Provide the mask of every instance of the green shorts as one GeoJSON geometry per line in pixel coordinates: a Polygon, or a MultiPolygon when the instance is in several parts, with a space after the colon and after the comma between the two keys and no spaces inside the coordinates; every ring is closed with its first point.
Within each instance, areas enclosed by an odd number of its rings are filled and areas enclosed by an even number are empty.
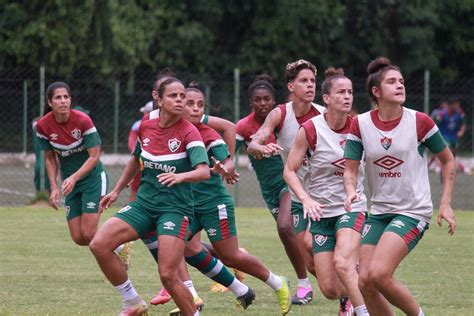
{"type": "Polygon", "coordinates": [[[223,202],[222,204],[214,205],[215,211],[209,213],[209,208],[206,208],[206,213],[198,207],[195,207],[195,213],[190,225],[190,235],[189,239],[201,230],[205,230],[210,241],[213,242],[227,239],[237,235],[236,229],[234,205],[231,201],[225,204],[223,202]]]}
{"type": "Polygon", "coordinates": [[[425,231],[429,229],[429,224],[424,221],[418,220],[404,215],[394,214],[384,214],[380,215],[369,215],[362,231],[362,237],[361,244],[365,244],[376,245],[384,232],[392,232],[402,237],[407,245],[409,253],[416,245],[423,236],[425,231]]]}
{"type": "Polygon", "coordinates": [[[188,233],[189,225],[189,217],[180,212],[151,212],[145,207],[138,202],[135,201],[130,203],[118,211],[114,216],[128,223],[137,233],[141,239],[145,239],[149,237],[151,232],[156,231],[157,236],[164,235],[176,236],[177,237],[184,240],[188,233]]]}
{"type": "Polygon", "coordinates": [[[342,215],[328,218],[324,218],[319,221],[312,221],[310,230],[312,234],[312,250],[313,254],[330,251],[335,251],[337,231],[343,228],[350,228],[359,233],[361,232],[366,218],[366,212],[351,212],[342,215]]]}
{"type": "Polygon", "coordinates": [[[65,210],[67,221],[69,221],[76,217],[80,216],[84,213],[98,213],[98,210],[100,199],[107,194],[108,186],[108,173],[104,170],[99,175],[89,179],[82,183],[77,184],[71,193],[66,196],[65,201],[65,210]]]}
{"type": "Polygon", "coordinates": [[[309,224],[309,220],[308,218],[304,218],[304,214],[303,207],[302,203],[291,200],[291,211],[293,223],[293,226],[295,234],[298,234],[307,230],[309,224]]]}
{"type": "Polygon", "coordinates": [[[274,218],[276,220],[278,216],[279,212],[280,203],[281,195],[287,192],[288,192],[288,188],[286,184],[283,182],[283,184],[275,189],[273,190],[262,190],[261,189],[263,198],[267,207],[270,211],[271,214],[274,218]]]}

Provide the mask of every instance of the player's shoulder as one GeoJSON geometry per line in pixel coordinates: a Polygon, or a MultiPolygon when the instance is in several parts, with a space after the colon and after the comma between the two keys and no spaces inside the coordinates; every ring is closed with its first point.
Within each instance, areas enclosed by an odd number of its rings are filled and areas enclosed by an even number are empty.
{"type": "Polygon", "coordinates": [[[49,112],[38,120],[36,126],[40,128],[44,128],[51,124],[54,120],[54,117],[53,112],[49,112]]]}
{"type": "Polygon", "coordinates": [[[216,139],[221,139],[221,137],[218,132],[213,129],[210,127],[204,124],[201,123],[196,126],[198,129],[204,141],[204,142],[218,140],[216,139]]]}

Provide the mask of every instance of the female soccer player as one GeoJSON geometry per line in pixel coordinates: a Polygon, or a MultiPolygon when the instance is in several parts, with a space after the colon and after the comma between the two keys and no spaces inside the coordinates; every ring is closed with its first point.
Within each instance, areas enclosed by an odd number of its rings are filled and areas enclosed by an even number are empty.
{"type": "Polygon", "coordinates": [[[361,230],[365,220],[365,213],[367,209],[366,199],[363,192],[362,177],[358,178],[356,190],[361,198],[353,205],[351,212],[347,213],[344,208],[345,194],[343,184],[343,174],[345,162],[343,156],[347,135],[352,119],[349,115],[352,107],[353,97],[352,82],[344,75],[343,70],[330,67],[325,72],[326,79],[322,84],[322,96],[328,111],[305,122],[299,130],[285,166],[284,179],[288,185],[302,202],[305,217],[311,219],[311,230],[312,235],[314,264],[321,292],[329,299],[338,299],[348,296],[352,304],[346,300],[342,300],[339,315],[368,315],[362,296],[358,287],[358,275],[356,270],[361,230]],[[306,190],[303,186],[296,173],[308,152],[309,171],[306,177],[306,190]]]}
{"type": "Polygon", "coordinates": [[[189,221],[193,214],[193,196],[190,182],[198,182],[209,178],[208,161],[204,145],[197,129],[189,122],[181,118],[185,97],[185,88],[178,79],[167,79],[160,86],[157,92],[161,111],[159,117],[149,119],[145,117],[140,127],[136,149],[114,189],[101,200],[101,209],[107,208],[117,199],[119,194],[127,185],[141,166],[142,170],[142,181],[135,201],[122,208],[116,215],[105,222],[99,230],[90,245],[91,250],[96,257],[98,263],[105,275],[122,296],[123,302],[122,315],[143,313],[147,310],[147,306],[134,289],[125,270],[113,254],[114,247],[122,242],[145,237],[146,233],[156,230],[158,237],[158,267],[161,280],[184,315],[198,314],[191,294],[179,279],[176,267],[182,260],[189,221]]]}
{"type": "MultiPolygon", "coordinates": [[[[309,119],[325,111],[325,108],[312,102],[315,96],[317,70],[313,64],[305,60],[298,60],[287,65],[285,71],[285,76],[288,89],[292,96],[292,101],[278,106],[269,113],[262,125],[254,136],[248,147],[248,153],[260,159],[264,156],[269,156],[281,153],[284,162],[286,162],[288,154],[293,144],[300,125],[309,119]],[[277,143],[266,143],[276,129],[278,133],[277,143]]],[[[301,203],[290,189],[291,201],[291,211],[293,219],[294,230],[298,240],[300,251],[304,258],[307,269],[312,273],[315,274],[314,266],[312,256],[311,236],[308,230],[309,226],[309,222],[303,215],[303,211],[301,203]]],[[[302,180],[307,171],[307,167],[304,163],[298,171],[297,176],[302,180]]],[[[310,285],[308,289],[312,290],[310,285]]],[[[309,286],[309,281],[306,282],[309,286]]]]}
{"type": "MultiPolygon", "coordinates": [[[[276,221],[278,234],[284,246],[288,257],[296,273],[298,281],[298,285],[296,293],[292,298],[292,304],[303,305],[309,303],[312,299],[312,289],[308,279],[304,260],[300,252],[295,234],[293,230],[291,215],[291,201],[290,194],[287,186],[283,179],[283,162],[280,155],[272,155],[258,159],[249,154],[249,158],[257,176],[265,203],[276,221]]],[[[269,77],[263,75],[257,77],[255,81],[250,85],[248,91],[252,112],[238,122],[236,126],[237,137],[237,143],[236,148],[243,144],[247,147],[255,134],[262,125],[268,115],[275,105],[274,90],[269,77]]],[[[276,143],[275,134],[271,134],[264,144],[276,143]]]]}
{"type": "Polygon", "coordinates": [[[108,182],[106,172],[100,161],[100,146],[101,142],[95,126],[89,116],[83,112],[71,109],[71,92],[69,86],[63,82],[53,82],[46,90],[47,106],[45,110],[45,114],[38,122],[36,128],[41,147],[45,152],[45,162],[51,189],[49,200],[50,205],[57,210],[60,193],[57,184],[57,173],[60,168],[63,181],[61,188],[62,192],[65,196],[65,202],[66,216],[71,236],[76,244],[84,246],[88,245],[96,232],[100,214],[98,210],[100,198],[106,194],[108,182]],[[55,155],[59,156],[59,167],[55,155]]]}
{"type": "MultiPolygon", "coordinates": [[[[232,198],[226,189],[219,174],[213,172],[209,180],[193,184],[194,202],[194,208],[195,216],[190,226],[191,234],[194,235],[203,229],[205,230],[219,259],[227,266],[236,268],[257,278],[268,284],[277,294],[280,310],[283,315],[289,312],[291,305],[291,300],[287,283],[283,278],[275,275],[270,271],[255,257],[239,249],[235,223],[234,206],[232,198]]],[[[199,122],[204,112],[204,93],[195,87],[187,88],[186,99],[186,108],[183,115],[194,124],[195,124],[202,136],[210,158],[213,169],[218,170],[224,174],[224,178],[235,182],[236,176],[233,163],[227,146],[216,131],[199,122]]],[[[190,264],[197,267],[207,263],[207,259],[200,243],[198,235],[197,240],[193,238],[186,250],[186,261],[190,264]]],[[[243,285],[236,292],[229,283],[229,288],[236,294],[238,304],[245,310],[256,296],[251,289],[243,285]]]]}
{"type": "Polygon", "coordinates": [[[437,222],[440,226],[443,218],[449,223],[449,233],[454,234],[456,227],[454,214],[450,204],[455,177],[454,159],[432,119],[427,115],[404,107],[405,99],[404,79],[399,68],[391,63],[387,58],[379,57],[368,64],[367,91],[372,101],[377,105],[376,109],[360,115],[354,119],[351,125],[345,150],[346,166],[344,174],[344,186],[347,195],[345,205],[347,211],[351,210],[360,198],[356,183],[361,157],[365,154],[367,179],[372,202],[371,213],[363,228],[359,262],[360,262],[359,286],[371,315],[394,315],[390,303],[396,306],[408,315],[423,315],[422,310],[406,286],[394,278],[394,272],[401,262],[416,245],[428,228],[432,213],[432,206],[427,166],[427,148],[438,157],[443,166],[443,189],[437,222]]]}

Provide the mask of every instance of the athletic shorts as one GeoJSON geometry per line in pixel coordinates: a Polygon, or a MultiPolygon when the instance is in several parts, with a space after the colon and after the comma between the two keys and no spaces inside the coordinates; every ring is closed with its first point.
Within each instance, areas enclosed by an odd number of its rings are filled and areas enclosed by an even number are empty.
{"type": "Polygon", "coordinates": [[[394,214],[384,214],[380,215],[369,215],[362,231],[362,237],[361,244],[365,244],[376,245],[384,232],[392,232],[402,237],[407,245],[409,253],[416,245],[423,236],[425,231],[429,229],[429,224],[424,221],[415,219],[404,215],[394,214]]]}
{"type": "Polygon", "coordinates": [[[352,212],[341,215],[328,218],[323,218],[319,221],[311,221],[311,226],[310,230],[312,234],[312,250],[313,254],[330,251],[335,251],[337,231],[343,228],[350,228],[359,233],[361,232],[366,218],[366,212],[352,212]]]}
{"type": "Polygon", "coordinates": [[[231,202],[211,206],[210,209],[214,208],[215,211],[209,213],[209,208],[206,208],[206,212],[202,212],[201,207],[195,207],[195,213],[190,225],[190,235],[189,239],[201,230],[205,230],[210,241],[214,242],[231,238],[237,234],[236,229],[235,219],[234,204],[231,202]]]}
{"type": "Polygon", "coordinates": [[[288,192],[288,188],[286,184],[284,182],[280,187],[280,188],[273,190],[269,191],[265,191],[265,193],[262,189],[262,195],[264,200],[267,207],[270,211],[271,215],[273,216],[275,220],[277,219],[279,212],[280,201],[282,194],[288,192]]]}
{"type": "Polygon", "coordinates": [[[174,236],[184,240],[188,233],[189,225],[189,218],[183,213],[178,211],[174,212],[152,212],[138,202],[136,201],[130,203],[118,211],[114,216],[128,223],[137,233],[142,240],[150,236],[150,232],[156,231],[157,236],[164,235],[174,236]]]}
{"type": "Polygon", "coordinates": [[[307,230],[309,225],[309,220],[308,218],[304,218],[304,214],[303,207],[302,203],[291,200],[291,211],[293,223],[293,226],[295,234],[298,234],[307,230]]]}
{"type": "Polygon", "coordinates": [[[65,210],[67,221],[69,221],[76,217],[80,216],[84,213],[98,213],[98,210],[100,199],[107,194],[108,186],[108,173],[104,170],[99,175],[89,179],[82,183],[77,184],[70,194],[67,195],[65,199],[65,210]]]}

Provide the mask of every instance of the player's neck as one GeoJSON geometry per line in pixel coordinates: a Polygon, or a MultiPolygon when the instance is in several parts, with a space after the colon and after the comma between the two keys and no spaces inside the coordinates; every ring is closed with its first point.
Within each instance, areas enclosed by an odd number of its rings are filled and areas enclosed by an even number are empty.
{"type": "Polygon", "coordinates": [[[332,130],[337,131],[342,129],[345,127],[347,119],[347,113],[339,112],[328,109],[328,110],[324,115],[326,121],[328,125],[332,130]]]}
{"type": "Polygon", "coordinates": [[[61,123],[65,123],[69,120],[70,114],[70,112],[64,113],[57,113],[53,112],[54,117],[56,122],[61,123]]]}
{"type": "Polygon", "coordinates": [[[167,128],[172,126],[178,122],[181,118],[181,115],[175,115],[164,111],[160,111],[160,119],[158,123],[158,125],[162,128],[167,128]]]}
{"type": "Polygon", "coordinates": [[[403,113],[403,109],[401,105],[380,103],[378,106],[379,106],[378,116],[381,121],[392,121],[397,119],[401,117],[403,113]]]}
{"type": "Polygon", "coordinates": [[[299,117],[303,116],[309,112],[312,106],[312,103],[306,101],[295,99],[292,104],[294,113],[296,117],[299,117]]]}

